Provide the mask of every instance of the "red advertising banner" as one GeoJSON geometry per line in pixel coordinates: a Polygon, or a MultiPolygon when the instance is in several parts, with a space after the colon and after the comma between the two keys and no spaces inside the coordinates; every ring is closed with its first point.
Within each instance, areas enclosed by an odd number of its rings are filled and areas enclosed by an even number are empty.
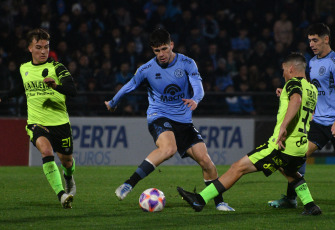
{"type": "Polygon", "coordinates": [[[29,138],[25,130],[26,123],[26,119],[2,119],[1,117],[0,122],[0,166],[27,166],[29,162],[29,138]]]}

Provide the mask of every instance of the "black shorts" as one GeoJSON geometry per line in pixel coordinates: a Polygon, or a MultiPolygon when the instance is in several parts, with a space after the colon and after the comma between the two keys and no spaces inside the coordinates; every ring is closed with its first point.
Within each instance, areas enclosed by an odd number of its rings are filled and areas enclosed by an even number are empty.
{"type": "Polygon", "coordinates": [[[158,118],[148,125],[149,132],[153,137],[155,144],[160,134],[166,131],[171,131],[174,133],[176,141],[177,147],[177,149],[179,153],[182,158],[187,157],[186,151],[191,147],[197,143],[202,142],[204,142],[199,132],[197,131],[192,123],[182,123],[171,120],[167,118],[158,118]]]}
{"type": "Polygon", "coordinates": [[[40,137],[42,136],[47,138],[50,142],[54,151],[66,155],[71,155],[73,152],[73,140],[71,127],[69,123],[66,124],[57,126],[44,126],[37,124],[30,124],[26,126],[26,129],[31,141],[34,145],[36,148],[36,140],[40,137]]]}
{"type": "Polygon", "coordinates": [[[258,171],[263,171],[266,177],[270,175],[281,167],[283,168],[286,175],[290,176],[294,175],[305,162],[306,160],[306,156],[302,157],[293,156],[283,153],[279,150],[277,150],[266,143],[265,143],[247,154],[252,163],[254,164],[258,171]]]}
{"type": "Polygon", "coordinates": [[[313,143],[320,149],[322,149],[330,140],[332,143],[335,150],[335,138],[332,134],[331,129],[332,126],[324,126],[315,122],[312,120],[310,123],[310,129],[308,135],[308,140],[313,143]]]}

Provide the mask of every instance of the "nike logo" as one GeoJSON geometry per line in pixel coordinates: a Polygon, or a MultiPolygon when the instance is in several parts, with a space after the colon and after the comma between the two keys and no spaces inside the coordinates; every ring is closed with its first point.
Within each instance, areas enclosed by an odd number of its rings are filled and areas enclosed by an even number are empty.
{"type": "Polygon", "coordinates": [[[193,202],[193,206],[198,206],[200,207],[203,206],[195,202],[193,202]]]}

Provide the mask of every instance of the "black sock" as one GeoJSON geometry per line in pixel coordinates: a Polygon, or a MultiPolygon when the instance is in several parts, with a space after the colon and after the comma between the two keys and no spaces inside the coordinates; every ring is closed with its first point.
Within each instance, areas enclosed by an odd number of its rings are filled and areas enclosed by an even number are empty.
{"type": "MultiPolygon", "coordinates": [[[[219,191],[219,195],[214,198],[215,205],[219,205],[218,204],[224,201],[222,195],[222,193],[218,190],[219,191]]],[[[212,183],[215,181],[217,181],[217,179],[215,180],[209,181],[205,181],[206,186],[210,185],[212,183]]],[[[215,185],[214,183],[215,187],[218,187],[215,185]]]]}
{"type": "Polygon", "coordinates": [[[202,205],[206,205],[206,203],[200,194],[196,194],[196,197],[200,204],[202,205]]]}
{"type": "Polygon", "coordinates": [[[64,173],[64,178],[67,180],[71,180],[72,178],[72,176],[66,176],[64,173]]]}
{"type": "Polygon", "coordinates": [[[61,196],[66,192],[64,190],[60,191],[57,195],[57,196],[60,202],[61,198],[61,196]]]}
{"type": "Polygon", "coordinates": [[[290,183],[288,183],[287,190],[287,197],[288,199],[295,200],[297,197],[297,193],[295,191],[294,184],[290,183]]]}
{"type": "Polygon", "coordinates": [[[131,177],[124,183],[126,183],[130,184],[133,187],[142,179],[149,175],[151,172],[155,170],[155,166],[148,161],[146,160],[144,160],[138,167],[131,177]]]}

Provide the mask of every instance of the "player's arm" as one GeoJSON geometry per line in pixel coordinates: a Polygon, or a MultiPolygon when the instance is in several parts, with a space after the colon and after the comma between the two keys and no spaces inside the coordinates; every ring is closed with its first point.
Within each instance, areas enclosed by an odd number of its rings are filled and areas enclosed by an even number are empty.
{"type": "Polygon", "coordinates": [[[131,92],[137,88],[141,83],[142,82],[144,77],[141,71],[137,71],[131,80],[122,87],[116,94],[113,98],[112,100],[104,102],[106,106],[107,110],[114,112],[116,109],[117,105],[122,97],[127,94],[131,92]]]}
{"type": "Polygon", "coordinates": [[[53,78],[46,78],[43,80],[48,86],[52,88],[58,92],[67,96],[76,96],[77,93],[72,76],[71,75],[64,65],[63,65],[60,63],[59,62],[56,66],[55,73],[56,71],[56,75],[60,80],[61,84],[58,85],[53,78]]]}
{"type": "Polygon", "coordinates": [[[17,86],[11,90],[6,94],[1,97],[0,98],[0,102],[9,101],[7,100],[13,97],[16,97],[21,95],[24,94],[25,91],[22,79],[21,77],[17,86]]]}
{"type": "Polygon", "coordinates": [[[289,102],[287,110],[283,121],[281,125],[278,137],[276,144],[278,144],[280,150],[281,148],[285,149],[284,142],[286,138],[287,134],[287,127],[299,111],[302,101],[302,96],[301,83],[297,81],[290,81],[286,86],[287,91],[289,96],[289,102]]]}
{"type": "Polygon", "coordinates": [[[199,102],[203,99],[204,95],[204,91],[202,83],[202,79],[198,71],[198,69],[194,61],[192,60],[191,64],[186,63],[186,70],[189,74],[189,80],[191,85],[193,89],[193,97],[190,99],[181,99],[185,102],[183,103],[188,106],[191,110],[195,110],[196,109],[199,102]]]}

